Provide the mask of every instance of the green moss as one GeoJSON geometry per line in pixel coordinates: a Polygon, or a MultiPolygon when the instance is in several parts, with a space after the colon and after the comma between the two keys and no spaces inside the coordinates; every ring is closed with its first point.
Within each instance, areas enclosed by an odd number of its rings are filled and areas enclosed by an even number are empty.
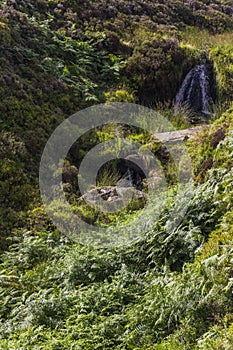
{"type": "Polygon", "coordinates": [[[120,90],[119,90],[108,92],[105,93],[106,102],[118,102],[133,103],[135,99],[134,98],[133,94],[126,91],[127,90],[122,89],[120,90]]]}
{"type": "MultiPolygon", "coordinates": [[[[128,349],[156,349],[185,350],[230,348],[232,344],[232,197],[232,138],[233,112],[232,107],[222,114],[232,99],[232,10],[227,2],[211,1],[119,1],[109,0],[79,1],[69,0],[7,1],[0,2],[0,39],[1,43],[0,74],[0,121],[1,125],[0,144],[0,249],[4,250],[0,263],[0,349],[7,349],[128,349]],[[73,242],[56,230],[41,205],[38,190],[38,167],[42,150],[50,134],[61,121],[78,110],[105,101],[140,102],[155,106],[179,128],[186,126],[188,114],[173,117],[172,102],[187,72],[203,58],[203,50],[216,75],[220,107],[221,118],[210,125],[193,141],[189,142],[196,182],[194,188],[189,183],[180,197],[176,197],[176,186],[168,189],[168,200],[162,200],[159,192],[145,209],[143,220],[138,219],[140,213],[134,202],[126,209],[117,214],[99,213],[82,203],[77,206],[77,168],[85,154],[99,142],[104,142],[117,136],[141,143],[142,154],[148,148],[162,158],[160,143],[141,130],[120,125],[110,125],[83,135],[71,149],[64,167],[64,185],[68,185],[67,196],[78,214],[92,224],[101,225],[128,238],[127,224],[134,218],[136,240],[123,247],[92,247],[73,242]],[[178,226],[171,212],[175,205],[186,210],[178,226]],[[153,220],[159,211],[158,221],[153,220]]],[[[165,158],[164,170],[172,180],[175,171],[174,164],[165,158]]],[[[116,181],[115,173],[105,172],[103,181],[116,181]]]]}
{"type": "Polygon", "coordinates": [[[216,71],[217,73],[217,77],[218,93],[220,101],[223,102],[227,100],[231,101],[233,96],[232,84],[233,82],[233,72],[231,63],[233,58],[232,49],[232,45],[228,45],[223,47],[221,46],[213,48],[210,52],[210,54],[213,59],[215,66],[216,71]]]}
{"type": "MultiPolygon", "coordinates": [[[[208,177],[208,170],[214,167],[221,167],[228,170],[232,167],[232,163],[230,157],[231,148],[230,144],[225,146],[221,147],[221,143],[230,132],[233,124],[233,112],[232,107],[210,126],[205,129],[197,138],[189,143],[189,147],[193,162],[193,168],[196,179],[202,181],[208,177]]],[[[229,135],[229,140],[231,137],[229,135]]]]}

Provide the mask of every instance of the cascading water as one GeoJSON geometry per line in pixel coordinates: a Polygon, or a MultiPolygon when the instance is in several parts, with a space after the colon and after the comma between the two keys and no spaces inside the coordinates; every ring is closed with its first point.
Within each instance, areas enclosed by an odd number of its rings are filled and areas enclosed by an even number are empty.
{"type": "Polygon", "coordinates": [[[134,184],[133,181],[133,172],[129,167],[127,171],[127,176],[130,188],[131,186],[132,188],[134,184]]]}
{"type": "Polygon", "coordinates": [[[210,66],[206,64],[201,64],[193,68],[186,76],[178,93],[176,97],[175,104],[175,112],[177,112],[181,106],[186,106],[192,108],[194,112],[198,115],[202,115],[206,116],[210,115],[210,107],[213,101],[211,97],[210,74],[210,66]]]}

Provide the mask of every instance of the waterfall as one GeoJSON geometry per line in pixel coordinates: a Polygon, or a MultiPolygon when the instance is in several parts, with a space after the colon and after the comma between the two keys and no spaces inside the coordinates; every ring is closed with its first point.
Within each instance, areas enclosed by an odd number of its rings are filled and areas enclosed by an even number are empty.
{"type": "Polygon", "coordinates": [[[129,167],[127,171],[127,176],[130,188],[131,186],[132,188],[134,184],[133,181],[133,172],[129,167]]]}
{"type": "Polygon", "coordinates": [[[206,64],[202,64],[192,68],[186,76],[178,93],[176,97],[175,104],[175,112],[178,111],[180,106],[187,106],[192,108],[197,115],[210,115],[210,106],[212,102],[211,93],[210,78],[209,80],[210,75],[209,71],[210,67],[206,64]]]}

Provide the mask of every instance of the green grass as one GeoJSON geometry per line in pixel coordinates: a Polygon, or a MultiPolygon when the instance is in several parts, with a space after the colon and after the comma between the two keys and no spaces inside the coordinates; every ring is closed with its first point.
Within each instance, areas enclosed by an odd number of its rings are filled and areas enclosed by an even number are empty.
{"type": "MultiPolygon", "coordinates": [[[[233,94],[232,43],[232,17],[227,14],[226,1],[196,1],[192,6],[182,1],[105,1],[41,0],[36,2],[14,1],[10,4],[4,0],[1,4],[0,40],[2,46],[0,64],[0,121],[1,125],[0,156],[0,238],[0,348],[8,350],[61,349],[171,350],[231,349],[233,338],[232,266],[233,238],[232,226],[233,212],[232,192],[233,112],[231,103],[233,94]],[[172,103],[185,75],[195,65],[201,62],[204,49],[214,69],[218,86],[216,103],[213,107],[212,124],[195,139],[187,143],[192,160],[194,180],[185,185],[177,196],[177,186],[168,186],[167,192],[159,190],[153,194],[143,210],[134,210],[130,207],[116,214],[98,214],[85,206],[77,206],[77,180],[73,165],[78,166],[83,157],[95,145],[118,136],[141,143],[142,155],[148,145],[155,153],[161,145],[143,130],[111,125],[83,136],[71,150],[64,171],[67,178],[71,177],[72,192],[70,197],[75,210],[106,231],[84,233],[80,242],[60,233],[49,220],[40,202],[38,187],[38,167],[42,150],[49,136],[57,125],[68,116],[95,103],[117,101],[143,103],[156,109],[177,128],[189,127],[191,112],[185,109],[174,115],[172,103]]],[[[118,171],[106,169],[98,185],[112,185],[119,179],[118,171]]],[[[159,118],[153,118],[150,123],[163,132],[164,125],[158,125],[159,118]]]]}

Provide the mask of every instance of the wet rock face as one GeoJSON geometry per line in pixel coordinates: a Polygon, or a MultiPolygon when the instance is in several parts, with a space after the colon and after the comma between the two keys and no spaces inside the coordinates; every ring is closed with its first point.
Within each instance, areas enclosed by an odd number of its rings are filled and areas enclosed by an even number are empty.
{"type": "Polygon", "coordinates": [[[194,112],[196,114],[200,116],[209,116],[211,106],[215,98],[214,94],[215,85],[212,68],[209,64],[202,64],[196,66],[190,70],[186,76],[178,93],[176,97],[175,106],[175,111],[177,112],[181,106],[186,106],[191,108],[194,112]]]}
{"type": "Polygon", "coordinates": [[[138,190],[142,190],[142,182],[143,180],[146,176],[141,168],[137,165],[139,156],[136,153],[132,155],[127,157],[126,159],[122,159],[120,160],[118,165],[122,175],[123,175],[123,178],[126,178],[129,184],[128,186],[132,186],[138,189],[138,190]]]}

